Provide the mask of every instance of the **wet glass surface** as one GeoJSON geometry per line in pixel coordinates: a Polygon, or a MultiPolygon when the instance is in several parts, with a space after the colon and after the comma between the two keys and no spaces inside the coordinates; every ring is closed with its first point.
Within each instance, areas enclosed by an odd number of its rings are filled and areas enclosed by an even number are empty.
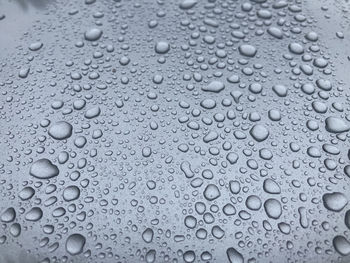
{"type": "Polygon", "coordinates": [[[0,5],[0,125],[0,263],[107,262],[174,262],[287,263],[301,262],[316,263],[350,263],[350,142],[349,5],[348,1],[254,0],[134,0],[79,0],[75,1],[17,0],[1,0],[0,5]]]}

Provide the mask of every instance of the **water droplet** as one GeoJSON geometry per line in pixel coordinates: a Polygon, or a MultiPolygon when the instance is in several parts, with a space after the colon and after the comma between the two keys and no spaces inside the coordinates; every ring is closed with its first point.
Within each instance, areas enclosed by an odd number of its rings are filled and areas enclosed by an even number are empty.
{"type": "Polygon", "coordinates": [[[84,236],[80,234],[76,233],[69,236],[66,241],[66,249],[68,253],[74,256],[79,254],[82,253],[83,250],[85,245],[86,240],[84,236]]]}
{"type": "Polygon", "coordinates": [[[92,28],[88,30],[87,30],[84,35],[86,40],[91,41],[97,41],[102,35],[103,31],[100,29],[96,28],[92,28]]]}
{"type": "Polygon", "coordinates": [[[53,163],[49,160],[45,158],[37,160],[33,163],[30,169],[30,175],[39,179],[49,179],[58,175],[59,174],[59,170],[56,165],[52,164],[53,163]]]}

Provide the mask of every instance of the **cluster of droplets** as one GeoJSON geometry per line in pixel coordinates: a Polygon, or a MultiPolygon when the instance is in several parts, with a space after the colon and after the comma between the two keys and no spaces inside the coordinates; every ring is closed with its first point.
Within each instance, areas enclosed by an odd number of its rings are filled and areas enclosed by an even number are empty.
{"type": "Polygon", "coordinates": [[[267,0],[233,1],[196,0],[164,1],[85,0],[69,3],[60,0],[48,7],[48,15],[41,18],[39,25],[24,35],[14,59],[10,56],[1,66],[2,103],[0,117],[3,122],[1,146],[4,152],[0,161],[1,220],[0,248],[18,244],[41,262],[231,262],[337,262],[338,258],[350,255],[350,211],[348,207],[350,171],[349,136],[350,125],[349,96],[342,82],[336,79],[335,59],[323,46],[321,37],[311,28],[318,23],[303,7],[302,1],[267,0]]]}

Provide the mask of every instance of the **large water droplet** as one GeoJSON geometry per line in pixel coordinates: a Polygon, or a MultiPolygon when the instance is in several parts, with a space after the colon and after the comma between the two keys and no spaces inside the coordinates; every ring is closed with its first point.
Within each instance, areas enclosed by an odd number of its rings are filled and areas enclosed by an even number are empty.
{"type": "Polygon", "coordinates": [[[56,165],[52,164],[53,163],[49,160],[45,158],[41,159],[40,159],[33,163],[30,169],[30,174],[35,177],[39,179],[48,179],[56,176],[59,174],[59,170],[56,165]]]}

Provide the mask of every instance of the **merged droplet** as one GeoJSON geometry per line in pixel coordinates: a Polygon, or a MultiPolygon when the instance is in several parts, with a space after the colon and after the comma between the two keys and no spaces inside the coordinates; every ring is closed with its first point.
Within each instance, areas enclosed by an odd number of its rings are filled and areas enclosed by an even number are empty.
{"type": "Polygon", "coordinates": [[[58,175],[59,174],[59,170],[56,165],[52,164],[53,163],[49,160],[45,158],[41,159],[40,159],[33,163],[30,169],[30,175],[39,179],[49,179],[58,175]]]}
{"type": "Polygon", "coordinates": [[[343,120],[339,118],[335,117],[327,117],[325,121],[326,126],[325,127],[328,132],[334,133],[338,133],[345,132],[350,130],[350,126],[343,120]]]}
{"type": "Polygon", "coordinates": [[[202,89],[204,91],[218,93],[224,89],[225,87],[224,83],[220,82],[222,81],[215,81],[217,80],[210,82],[207,86],[203,86],[202,89]]]}

